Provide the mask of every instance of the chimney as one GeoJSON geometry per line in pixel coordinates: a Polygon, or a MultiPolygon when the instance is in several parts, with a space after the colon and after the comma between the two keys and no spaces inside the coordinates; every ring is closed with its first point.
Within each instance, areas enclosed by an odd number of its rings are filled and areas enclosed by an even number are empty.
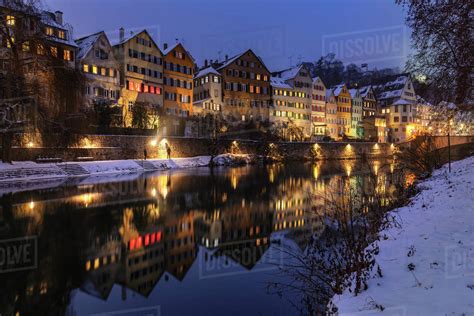
{"type": "Polygon", "coordinates": [[[228,55],[226,53],[225,57],[225,61],[229,60],[228,59],[228,55]]]}
{"type": "Polygon", "coordinates": [[[168,47],[168,43],[164,43],[164,49],[165,51],[168,47]]]}
{"type": "Polygon", "coordinates": [[[125,36],[124,33],[124,29],[122,26],[119,30],[119,38],[121,43],[123,41],[125,36]]]}
{"type": "Polygon", "coordinates": [[[63,12],[62,12],[58,10],[59,11],[55,11],[55,20],[58,24],[63,25],[63,12]]]}
{"type": "Polygon", "coordinates": [[[208,61],[206,58],[204,62],[206,68],[207,66],[208,68],[208,61]]]}

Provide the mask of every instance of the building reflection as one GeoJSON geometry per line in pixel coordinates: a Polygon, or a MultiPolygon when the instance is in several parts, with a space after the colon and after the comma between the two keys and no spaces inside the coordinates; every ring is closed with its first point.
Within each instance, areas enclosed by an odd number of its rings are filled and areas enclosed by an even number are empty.
{"type": "MultiPolygon", "coordinates": [[[[393,165],[379,162],[364,166],[354,161],[338,162],[322,162],[286,167],[280,164],[261,167],[244,167],[202,172],[196,174],[184,172],[151,174],[131,181],[87,185],[77,184],[50,189],[3,196],[0,216],[1,238],[38,235],[38,246],[41,251],[37,269],[23,272],[14,280],[7,275],[0,275],[0,281],[4,281],[9,290],[0,301],[0,315],[10,311],[19,311],[21,316],[49,301],[61,313],[66,311],[71,290],[79,289],[100,299],[107,299],[115,283],[148,297],[158,282],[170,275],[182,282],[194,262],[200,246],[210,250],[208,259],[229,258],[245,269],[252,269],[273,243],[282,238],[292,240],[303,250],[310,237],[320,235],[324,227],[321,218],[331,217],[332,203],[341,203],[355,192],[365,192],[359,201],[361,208],[370,202],[370,194],[381,193],[389,195],[395,192],[393,165]],[[375,190],[370,181],[376,181],[375,190]],[[370,179],[366,174],[371,171],[370,179]]],[[[127,300],[127,292],[123,291],[122,299],[127,300]]]]}

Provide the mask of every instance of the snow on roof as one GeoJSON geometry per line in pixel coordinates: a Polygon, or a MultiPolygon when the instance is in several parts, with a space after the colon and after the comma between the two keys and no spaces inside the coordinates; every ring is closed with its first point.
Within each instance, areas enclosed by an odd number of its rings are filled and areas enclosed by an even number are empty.
{"type": "Polygon", "coordinates": [[[92,34],[88,36],[77,39],[75,41],[78,46],[78,51],[76,57],[77,59],[81,59],[85,57],[89,52],[92,48],[102,33],[103,32],[97,32],[99,33],[92,34]]]}
{"type": "Polygon", "coordinates": [[[246,53],[247,52],[242,52],[244,53],[241,53],[223,62],[222,65],[220,65],[217,69],[219,70],[226,67],[227,66],[232,63],[240,57],[246,53]]]}
{"type": "Polygon", "coordinates": [[[271,74],[275,77],[282,78],[280,79],[287,80],[292,79],[296,77],[303,66],[304,65],[297,65],[297,66],[286,69],[281,71],[274,72],[271,74]]]}
{"type": "Polygon", "coordinates": [[[326,100],[330,98],[333,94],[333,89],[330,88],[326,90],[326,100]]]}
{"type": "Polygon", "coordinates": [[[387,99],[401,97],[402,95],[403,89],[398,89],[400,90],[385,91],[381,92],[378,96],[378,99],[383,100],[383,99],[387,99]]]}
{"type": "Polygon", "coordinates": [[[338,85],[334,87],[333,86],[333,91],[335,96],[339,96],[340,92],[341,93],[344,86],[344,84],[340,84],[338,85]]]}
{"type": "Polygon", "coordinates": [[[270,82],[271,86],[277,88],[290,89],[294,88],[292,86],[286,83],[284,79],[277,77],[270,77],[270,82]]]}
{"type": "Polygon", "coordinates": [[[201,69],[195,74],[194,78],[198,78],[206,75],[209,74],[222,75],[212,66],[208,66],[208,67],[201,69]]]}
{"type": "Polygon", "coordinates": [[[49,36],[48,39],[54,42],[55,42],[75,47],[77,47],[77,46],[73,39],[73,30],[72,26],[66,23],[67,24],[60,24],[56,22],[55,14],[51,12],[47,11],[43,11],[41,14],[41,22],[46,25],[59,29],[66,31],[66,39],[59,39],[61,38],[49,36]]]}
{"type": "Polygon", "coordinates": [[[146,30],[143,30],[139,32],[131,32],[127,35],[124,36],[123,40],[120,40],[120,38],[115,38],[111,41],[111,45],[114,46],[116,46],[124,43],[129,41],[129,40],[133,38],[144,31],[146,30]]]}
{"type": "Polygon", "coordinates": [[[359,92],[361,96],[362,97],[366,97],[370,90],[371,90],[371,86],[369,85],[370,86],[365,86],[360,88],[359,91],[359,92]]]}
{"type": "Polygon", "coordinates": [[[408,105],[414,103],[404,99],[400,99],[398,100],[391,105],[408,105]]]}
{"type": "Polygon", "coordinates": [[[170,46],[169,46],[165,49],[163,49],[163,55],[167,55],[169,53],[180,44],[179,42],[174,44],[170,46]]]}
{"type": "Polygon", "coordinates": [[[349,92],[351,96],[351,98],[353,98],[357,97],[358,91],[357,89],[350,89],[349,92]]]}

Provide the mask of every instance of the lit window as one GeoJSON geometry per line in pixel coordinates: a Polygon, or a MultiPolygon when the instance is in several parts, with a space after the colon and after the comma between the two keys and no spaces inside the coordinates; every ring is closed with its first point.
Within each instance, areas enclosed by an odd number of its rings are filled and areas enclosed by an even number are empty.
{"type": "Polygon", "coordinates": [[[28,41],[27,41],[23,43],[22,48],[24,52],[29,52],[30,50],[30,46],[28,41]]]}
{"type": "Polygon", "coordinates": [[[101,74],[102,76],[106,76],[106,68],[103,68],[102,66],[101,70],[101,74]]]}
{"type": "Polygon", "coordinates": [[[69,61],[73,60],[72,59],[72,52],[69,50],[64,50],[63,53],[64,60],[69,61]]]}
{"type": "Polygon", "coordinates": [[[38,44],[37,49],[37,53],[40,55],[44,55],[44,46],[42,44],[38,44]]]}
{"type": "Polygon", "coordinates": [[[58,32],[58,36],[60,39],[64,39],[66,38],[65,33],[64,31],[60,30],[58,32]]]}
{"type": "Polygon", "coordinates": [[[83,71],[87,73],[89,72],[89,65],[88,64],[84,64],[83,67],[83,71]]]}
{"type": "Polygon", "coordinates": [[[94,74],[98,74],[98,67],[94,65],[92,67],[92,73],[94,74]]]}
{"type": "Polygon", "coordinates": [[[15,17],[10,15],[7,15],[6,18],[6,24],[10,26],[14,26],[15,24],[15,17]]]}
{"type": "Polygon", "coordinates": [[[53,36],[54,32],[54,31],[52,27],[46,27],[46,35],[51,36],[53,36]]]}
{"type": "Polygon", "coordinates": [[[57,47],[51,47],[51,54],[53,57],[57,57],[58,55],[58,51],[57,47]]]}

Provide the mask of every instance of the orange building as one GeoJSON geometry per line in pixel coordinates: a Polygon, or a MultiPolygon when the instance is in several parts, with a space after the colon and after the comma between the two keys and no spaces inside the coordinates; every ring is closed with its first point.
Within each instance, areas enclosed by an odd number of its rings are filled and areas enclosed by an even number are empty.
{"type": "Polygon", "coordinates": [[[167,115],[186,117],[192,114],[193,110],[192,106],[193,102],[193,75],[195,64],[193,58],[180,42],[169,47],[165,43],[163,52],[164,58],[164,107],[167,115]]]}

